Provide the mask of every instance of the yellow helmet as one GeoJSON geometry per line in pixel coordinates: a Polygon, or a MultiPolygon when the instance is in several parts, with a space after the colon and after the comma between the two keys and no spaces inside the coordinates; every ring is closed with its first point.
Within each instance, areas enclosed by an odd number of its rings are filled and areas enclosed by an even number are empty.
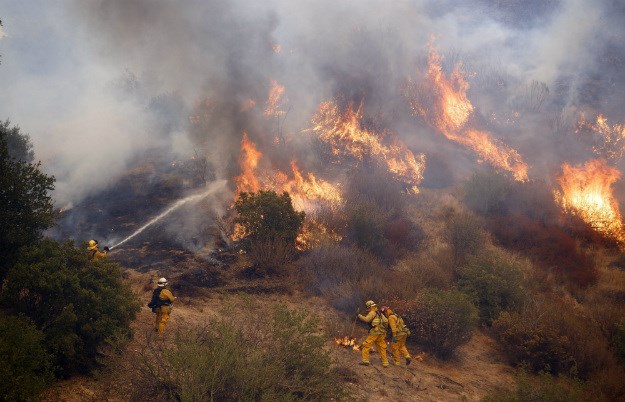
{"type": "Polygon", "coordinates": [[[163,277],[159,279],[157,285],[159,287],[165,287],[168,283],[166,279],[166,278],[163,277]]]}
{"type": "Polygon", "coordinates": [[[366,307],[368,307],[368,308],[376,306],[376,303],[374,301],[370,300],[365,303],[366,307]]]}
{"type": "Polygon", "coordinates": [[[89,247],[93,247],[97,245],[98,244],[97,241],[92,239],[91,241],[90,239],[88,243],[89,247]]]}

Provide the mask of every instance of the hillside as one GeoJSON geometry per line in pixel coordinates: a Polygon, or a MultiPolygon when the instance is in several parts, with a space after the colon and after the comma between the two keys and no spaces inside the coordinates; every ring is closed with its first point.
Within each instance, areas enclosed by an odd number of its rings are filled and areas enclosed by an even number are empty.
{"type": "MultiPolygon", "coordinates": [[[[350,318],[334,313],[323,299],[306,297],[290,280],[242,280],[240,274],[246,266],[243,259],[242,263],[231,265],[223,272],[224,284],[207,289],[199,287],[181,288],[176,292],[178,299],[168,325],[167,335],[163,343],[151,339],[151,330],[153,323],[153,313],[144,306],[133,324],[135,337],[129,345],[107,357],[105,369],[94,377],[78,377],[60,383],[48,392],[46,400],[71,401],[106,400],[111,401],[142,400],[142,391],[139,385],[145,373],[136,364],[143,356],[149,345],[166,348],[176,330],[208,324],[228,307],[230,312],[244,305],[248,306],[248,299],[254,299],[253,314],[261,317],[267,306],[276,303],[283,303],[291,307],[310,310],[320,315],[320,325],[337,334],[346,333],[353,322],[350,318]]],[[[513,387],[515,370],[502,362],[493,339],[478,331],[469,343],[460,348],[457,357],[451,361],[442,361],[421,351],[417,345],[409,343],[409,349],[416,357],[410,366],[382,368],[376,353],[372,353],[372,366],[366,367],[359,366],[360,352],[337,346],[331,337],[326,346],[331,352],[337,374],[337,380],[349,390],[352,400],[379,401],[409,400],[424,401],[451,401],[462,400],[477,401],[497,389],[513,387]]],[[[141,273],[128,268],[126,277],[142,300],[147,302],[151,295],[151,286],[163,272],[150,271],[141,273]]],[[[354,336],[361,341],[366,337],[366,327],[357,324],[354,336]]],[[[169,273],[171,283],[175,286],[177,276],[172,269],[169,273]]]]}

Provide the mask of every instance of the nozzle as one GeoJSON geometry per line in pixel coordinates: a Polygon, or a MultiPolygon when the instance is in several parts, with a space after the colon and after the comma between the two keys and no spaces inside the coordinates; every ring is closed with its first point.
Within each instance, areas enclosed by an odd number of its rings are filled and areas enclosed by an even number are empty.
{"type": "Polygon", "coordinates": [[[106,247],[103,247],[103,250],[107,252],[109,251],[109,247],[108,246],[104,246],[106,247]]]}

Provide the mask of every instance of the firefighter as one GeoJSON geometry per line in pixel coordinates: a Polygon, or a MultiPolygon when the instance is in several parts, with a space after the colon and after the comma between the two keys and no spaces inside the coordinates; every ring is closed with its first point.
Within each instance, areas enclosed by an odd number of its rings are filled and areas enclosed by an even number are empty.
{"type": "Polygon", "coordinates": [[[98,243],[97,241],[92,239],[93,240],[89,240],[87,250],[87,254],[89,259],[95,261],[96,261],[106,256],[108,251],[109,251],[108,247],[104,247],[104,251],[100,251],[98,247],[98,243]]]}
{"type": "Polygon", "coordinates": [[[389,364],[386,353],[386,344],[385,340],[386,334],[386,325],[388,321],[386,317],[378,312],[377,306],[373,301],[369,300],[365,304],[368,310],[367,314],[365,316],[358,314],[359,319],[371,325],[368,337],[362,344],[361,351],[362,362],[359,364],[367,366],[370,364],[369,359],[369,352],[374,343],[377,351],[381,358],[383,367],[388,368],[389,364]]]}
{"type": "Polygon", "coordinates": [[[394,361],[394,365],[399,366],[400,364],[400,353],[406,360],[406,365],[410,364],[412,359],[406,347],[406,340],[411,331],[408,328],[401,317],[393,312],[388,306],[382,306],[380,309],[381,313],[387,317],[392,333],[392,338],[391,349],[394,361]]]}
{"type": "Polygon", "coordinates": [[[154,330],[161,337],[164,331],[167,322],[171,313],[175,298],[170,290],[166,289],[168,283],[166,278],[159,278],[157,286],[153,293],[152,300],[148,306],[152,308],[152,311],[156,313],[155,319],[154,330]]]}

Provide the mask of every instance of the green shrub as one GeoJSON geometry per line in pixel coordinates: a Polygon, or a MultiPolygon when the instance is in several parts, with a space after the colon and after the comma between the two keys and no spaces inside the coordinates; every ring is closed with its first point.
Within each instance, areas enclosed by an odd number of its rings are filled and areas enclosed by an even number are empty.
{"type": "Polygon", "coordinates": [[[0,375],[3,380],[0,384],[0,401],[20,401],[37,400],[40,393],[52,379],[50,357],[42,346],[44,335],[28,318],[8,315],[0,315],[0,356],[2,356],[2,364],[0,364],[0,375]]]}
{"type": "Polygon", "coordinates": [[[482,402],[586,402],[599,401],[602,399],[593,397],[588,391],[587,385],[581,382],[568,380],[564,378],[557,379],[546,373],[541,373],[538,377],[532,378],[522,371],[517,380],[517,384],[516,389],[498,392],[484,398],[482,402]]]}
{"type": "Polygon", "coordinates": [[[285,264],[291,260],[295,252],[295,239],[304,222],[305,213],[294,211],[290,196],[286,191],[281,196],[273,191],[261,191],[257,193],[241,193],[236,201],[234,207],[238,215],[233,221],[243,230],[243,244],[249,252],[248,254],[253,263],[256,274],[263,275],[279,272],[283,273],[281,269],[285,264]]]}
{"type": "Polygon", "coordinates": [[[204,328],[180,332],[174,337],[172,347],[165,350],[158,348],[152,349],[154,356],[143,361],[150,366],[148,371],[157,385],[169,391],[171,398],[182,401],[242,400],[266,401],[317,400],[336,400],[342,397],[343,391],[336,383],[336,375],[332,372],[330,354],[324,347],[326,337],[319,331],[316,317],[278,305],[264,312],[264,316],[241,320],[221,319],[204,328]]]}
{"type": "Polygon", "coordinates": [[[372,253],[377,256],[384,256],[390,246],[388,241],[385,236],[385,229],[386,217],[376,205],[370,202],[360,201],[360,202],[352,204],[347,208],[347,236],[348,240],[357,246],[372,253]]]}
{"type": "Polygon", "coordinates": [[[466,205],[474,211],[482,215],[490,215],[501,211],[504,207],[504,202],[509,191],[510,184],[510,180],[503,176],[493,171],[481,171],[474,174],[467,182],[464,187],[464,201],[466,205]]]}
{"type": "Polygon", "coordinates": [[[239,224],[243,228],[245,237],[252,241],[281,239],[294,246],[295,240],[299,231],[303,224],[305,215],[304,212],[296,212],[292,205],[290,195],[286,192],[280,195],[273,191],[261,191],[257,193],[249,193],[245,192],[241,193],[235,202],[234,207],[238,215],[235,219],[235,223],[239,224]]]}
{"type": "Polygon", "coordinates": [[[412,332],[411,338],[423,346],[428,351],[442,358],[450,357],[458,347],[468,342],[477,326],[478,320],[478,312],[468,296],[458,291],[445,291],[434,289],[426,289],[414,301],[405,303],[397,302],[397,310],[402,312],[402,316],[412,332]]]}
{"type": "Polygon", "coordinates": [[[522,268],[522,262],[512,256],[506,255],[502,252],[493,250],[468,259],[467,263],[458,269],[458,286],[461,291],[472,297],[479,310],[480,319],[483,324],[490,325],[502,311],[516,309],[520,306],[524,298],[524,290],[522,286],[523,277],[522,268]]]}
{"type": "Polygon", "coordinates": [[[42,231],[54,225],[53,202],[49,193],[54,187],[54,178],[41,172],[39,163],[32,163],[32,146],[28,136],[20,133],[18,127],[9,128],[9,121],[0,122],[0,219],[1,225],[0,238],[0,282],[2,281],[10,267],[14,262],[20,247],[27,245],[41,238],[42,231]]]}
{"type": "Polygon", "coordinates": [[[106,258],[95,262],[90,262],[83,250],[75,248],[72,242],[60,243],[46,239],[39,243],[22,249],[17,262],[8,273],[1,295],[1,302],[6,308],[29,317],[45,334],[44,346],[52,355],[57,375],[65,375],[77,371],[88,370],[94,366],[98,347],[110,336],[130,335],[130,324],[139,308],[139,304],[128,285],[124,284],[119,266],[106,258]]]}
{"type": "Polygon", "coordinates": [[[481,251],[487,242],[487,235],[478,219],[468,214],[454,214],[446,222],[444,237],[447,242],[451,247],[453,254],[455,264],[462,264],[465,260],[467,256],[476,254],[481,251]]]}
{"type": "Polygon", "coordinates": [[[534,372],[545,371],[554,374],[560,374],[587,379],[594,372],[608,364],[611,358],[607,340],[602,334],[597,324],[573,307],[561,302],[546,302],[539,306],[528,307],[523,312],[503,312],[493,323],[494,334],[501,344],[505,354],[513,364],[526,366],[534,372]]]}

